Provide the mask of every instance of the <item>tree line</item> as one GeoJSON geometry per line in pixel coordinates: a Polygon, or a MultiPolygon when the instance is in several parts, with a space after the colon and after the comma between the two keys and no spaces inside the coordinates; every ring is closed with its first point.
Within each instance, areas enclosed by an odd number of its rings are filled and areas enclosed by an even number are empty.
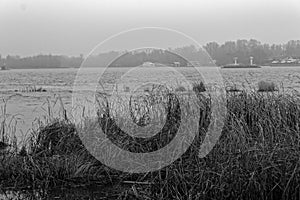
{"type": "Polygon", "coordinates": [[[4,65],[8,67],[9,68],[19,69],[24,68],[49,68],[70,67],[79,67],[83,60],[83,56],[84,55],[68,57],[70,56],[53,55],[49,54],[50,55],[40,55],[24,57],[7,55],[5,58],[1,58],[1,54],[0,57],[0,62],[1,66],[4,65]]]}
{"type": "MultiPolygon", "coordinates": [[[[85,61],[85,66],[92,67],[105,67],[109,65],[113,67],[128,66],[137,66],[146,62],[160,63],[170,65],[174,64],[174,62],[180,63],[180,66],[187,66],[188,64],[184,58],[186,58],[190,61],[198,61],[203,65],[208,65],[212,64],[211,61],[204,50],[206,50],[213,60],[217,65],[225,65],[233,62],[233,58],[237,57],[239,62],[245,64],[249,63],[250,56],[254,57],[254,62],[261,65],[270,63],[273,59],[281,59],[287,57],[300,58],[300,40],[292,40],[284,44],[265,44],[253,39],[248,40],[244,40],[228,41],[222,44],[218,44],[217,42],[210,42],[205,45],[203,49],[198,49],[194,46],[186,46],[173,49],[169,49],[166,51],[158,49],[154,49],[146,51],[122,52],[113,51],[91,56],[85,61]],[[112,62],[111,64],[112,59],[122,56],[112,62]],[[176,55],[176,53],[180,54],[181,56],[176,55]]],[[[26,57],[14,56],[9,55],[2,58],[0,54],[0,62],[1,66],[5,64],[8,68],[46,68],[69,67],[79,67],[84,59],[83,55],[76,56],[48,55],[39,55],[26,57]]]]}
{"type": "Polygon", "coordinates": [[[240,63],[248,64],[250,56],[254,57],[254,62],[261,65],[270,63],[273,59],[281,59],[287,57],[300,58],[300,40],[292,40],[284,44],[276,44],[268,45],[270,44],[265,44],[253,39],[249,39],[251,40],[246,40],[228,41],[221,45],[215,42],[211,42],[205,45],[204,47],[212,58],[214,59],[217,65],[223,65],[228,64],[233,62],[233,58],[237,57],[240,63]]]}

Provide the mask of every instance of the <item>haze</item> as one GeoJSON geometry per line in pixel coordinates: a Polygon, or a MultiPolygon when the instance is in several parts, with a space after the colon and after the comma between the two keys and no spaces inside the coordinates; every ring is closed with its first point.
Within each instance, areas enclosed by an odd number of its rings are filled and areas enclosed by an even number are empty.
{"type": "MultiPolygon", "coordinates": [[[[48,1],[44,0],[0,0],[0,53],[3,57],[8,54],[25,56],[34,55],[41,53],[46,54],[50,53],[54,54],[73,55],[86,54],[100,42],[108,37],[121,31],[139,27],[151,26],[171,28],[185,33],[197,40],[200,44],[204,45],[212,40],[221,43],[230,40],[254,38],[264,43],[276,44],[283,43],[293,39],[300,39],[300,30],[299,26],[300,16],[300,0],[287,0],[283,1],[275,0],[232,0],[226,1],[222,0],[190,1],[183,0],[179,1],[169,0],[165,1],[155,0],[148,1],[134,0],[125,1],[107,0],[102,1],[90,0],[81,1],[65,0],[48,1]]],[[[121,44],[125,49],[127,44],[121,44]]]]}

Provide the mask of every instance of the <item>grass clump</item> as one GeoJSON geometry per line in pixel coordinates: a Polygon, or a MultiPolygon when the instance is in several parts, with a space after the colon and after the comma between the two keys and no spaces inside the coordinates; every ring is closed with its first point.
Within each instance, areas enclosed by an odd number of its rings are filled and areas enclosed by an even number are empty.
{"type": "Polygon", "coordinates": [[[199,83],[195,82],[197,83],[193,83],[192,88],[193,86],[193,90],[195,93],[199,93],[207,91],[206,90],[205,86],[203,82],[197,82],[199,83]]]}
{"type": "Polygon", "coordinates": [[[258,92],[270,92],[277,91],[276,87],[274,82],[272,82],[260,81],[258,84],[258,92]]]}
{"type": "Polygon", "coordinates": [[[87,186],[92,185],[97,181],[106,184],[112,181],[112,178],[108,179],[103,179],[104,174],[107,175],[104,168],[101,163],[91,156],[82,143],[76,130],[75,125],[68,121],[56,119],[50,123],[40,128],[31,134],[28,140],[28,145],[26,149],[23,145],[20,152],[11,151],[1,156],[0,171],[1,176],[0,181],[0,185],[5,189],[11,188],[21,190],[30,188],[31,189],[48,189],[58,187],[74,187],[79,185],[83,185],[87,186]]]}
{"type": "Polygon", "coordinates": [[[47,92],[47,90],[39,86],[33,85],[29,85],[25,86],[19,89],[13,90],[16,92],[22,92],[26,93],[37,92],[47,92]]]}
{"type": "Polygon", "coordinates": [[[69,154],[84,149],[84,146],[81,141],[77,133],[76,132],[76,128],[74,124],[68,121],[60,120],[55,119],[52,123],[40,128],[37,132],[33,132],[31,140],[30,152],[34,155],[39,155],[43,154],[48,156],[57,155],[69,154]]]}

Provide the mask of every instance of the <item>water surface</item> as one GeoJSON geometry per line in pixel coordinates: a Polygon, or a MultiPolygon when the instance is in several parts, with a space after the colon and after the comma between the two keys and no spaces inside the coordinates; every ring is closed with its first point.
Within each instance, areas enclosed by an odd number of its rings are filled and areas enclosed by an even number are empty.
{"type": "MultiPolygon", "coordinates": [[[[86,92],[93,92],[95,88],[92,86],[96,83],[90,80],[99,80],[99,74],[103,72],[104,68],[88,68],[79,76],[77,76],[78,69],[72,68],[62,68],[58,69],[32,69],[0,71],[0,96],[6,103],[7,122],[13,118],[17,120],[17,130],[18,135],[25,134],[27,130],[32,127],[32,122],[49,114],[47,99],[55,107],[60,107],[59,102],[54,100],[59,96],[63,100],[65,108],[70,110],[72,102],[72,94],[74,81],[76,77],[78,85],[83,94],[86,92]],[[29,92],[30,88],[41,88],[47,90],[43,92],[29,92]]],[[[256,89],[258,81],[272,81],[279,87],[288,91],[293,90],[300,91],[300,67],[261,67],[263,68],[243,69],[219,69],[226,87],[237,85],[238,88],[247,88],[256,89]]],[[[100,78],[101,83],[109,88],[113,87],[114,80],[120,78],[122,74],[127,73],[127,79],[134,83],[154,82],[169,81],[174,77],[172,73],[181,73],[188,79],[196,82],[202,79],[201,75],[190,68],[176,68],[177,71],[173,72],[162,67],[153,67],[136,71],[132,73],[129,68],[111,68],[105,71],[104,76],[100,78]]],[[[4,101],[1,104],[2,119],[3,121],[4,101]]],[[[182,84],[179,82],[173,84],[182,84]]],[[[135,88],[128,88],[130,90],[135,88]]]]}

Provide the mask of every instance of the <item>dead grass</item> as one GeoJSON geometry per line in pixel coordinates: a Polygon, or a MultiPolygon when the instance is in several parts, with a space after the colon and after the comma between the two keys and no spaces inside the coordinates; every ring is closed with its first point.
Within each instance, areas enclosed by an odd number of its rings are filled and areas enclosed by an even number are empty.
{"type": "MultiPolygon", "coordinates": [[[[58,187],[90,187],[94,185],[105,185],[120,186],[130,184],[125,190],[111,191],[107,189],[107,194],[101,194],[103,198],[112,195],[120,199],[209,199],[299,199],[300,191],[300,169],[299,165],[300,151],[300,104],[299,97],[286,94],[271,93],[267,96],[260,93],[241,93],[228,93],[227,106],[227,115],[221,138],[211,152],[205,158],[199,159],[198,151],[210,119],[209,97],[204,98],[207,106],[202,108],[199,135],[184,155],[169,166],[155,172],[146,174],[134,174],[122,173],[106,167],[93,158],[84,148],[73,124],[66,119],[59,119],[53,120],[35,132],[26,154],[6,154],[1,157],[0,170],[0,188],[20,188],[24,187],[48,189],[58,187]]],[[[112,118],[106,113],[102,113],[98,120],[113,123],[112,118]]],[[[175,124],[177,119],[176,110],[172,110],[175,124]]],[[[116,129],[113,125],[109,132],[115,133],[116,129]]],[[[170,108],[176,108],[176,100],[174,105],[170,108]]]]}

